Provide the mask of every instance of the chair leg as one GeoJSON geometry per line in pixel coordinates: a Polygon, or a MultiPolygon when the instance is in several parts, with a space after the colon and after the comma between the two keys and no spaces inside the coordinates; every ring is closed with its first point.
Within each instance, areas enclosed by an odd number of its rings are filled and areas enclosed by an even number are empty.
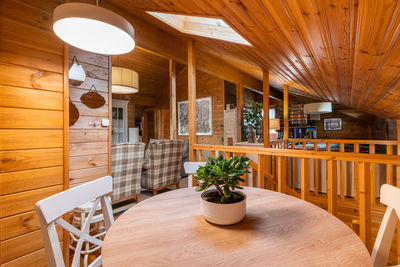
{"type": "Polygon", "coordinates": [[[140,193],[136,195],[136,204],[140,202],[140,193]]]}
{"type": "Polygon", "coordinates": [[[153,189],[153,196],[157,195],[157,190],[155,189],[153,189]]]}
{"type": "Polygon", "coordinates": [[[179,189],[179,180],[176,184],[176,189],[179,189]]]}

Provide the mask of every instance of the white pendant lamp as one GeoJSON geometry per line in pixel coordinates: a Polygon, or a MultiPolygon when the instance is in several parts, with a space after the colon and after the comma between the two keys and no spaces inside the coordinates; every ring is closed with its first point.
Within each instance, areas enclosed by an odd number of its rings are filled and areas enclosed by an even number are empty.
{"type": "Polygon", "coordinates": [[[139,76],[137,72],[130,69],[120,67],[116,67],[112,66],[112,93],[117,94],[133,94],[138,92],[139,90],[139,76]]]}
{"type": "Polygon", "coordinates": [[[134,30],[131,24],[125,19],[119,15],[111,11],[101,7],[93,5],[81,3],[64,3],[55,8],[53,14],[54,20],[53,29],[56,35],[65,42],[75,47],[91,52],[109,55],[115,55],[127,53],[133,50],[135,46],[134,35],[134,30]]]}

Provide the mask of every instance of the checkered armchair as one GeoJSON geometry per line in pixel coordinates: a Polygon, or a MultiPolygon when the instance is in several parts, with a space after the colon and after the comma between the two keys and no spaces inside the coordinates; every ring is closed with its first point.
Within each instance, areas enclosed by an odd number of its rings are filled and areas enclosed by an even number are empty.
{"type": "Polygon", "coordinates": [[[174,185],[179,189],[180,171],[183,151],[184,141],[176,140],[162,140],[150,142],[149,146],[146,152],[145,162],[144,164],[141,182],[142,187],[153,191],[153,194],[156,194],[158,190],[174,185]]]}
{"type": "Polygon", "coordinates": [[[121,143],[112,145],[111,173],[113,180],[112,202],[115,203],[132,198],[136,198],[136,202],[139,202],[140,190],[140,183],[142,172],[142,168],[144,156],[145,144],[143,143],[121,143]]]}

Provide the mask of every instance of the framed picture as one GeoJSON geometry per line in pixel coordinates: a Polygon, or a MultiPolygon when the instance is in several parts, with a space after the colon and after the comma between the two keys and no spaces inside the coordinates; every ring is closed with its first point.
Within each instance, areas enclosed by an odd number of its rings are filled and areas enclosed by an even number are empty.
{"type": "Polygon", "coordinates": [[[339,131],[343,130],[343,122],[342,118],[324,118],[323,122],[324,130],[325,131],[339,131]]]}
{"type": "MultiPolygon", "coordinates": [[[[201,98],[196,99],[196,135],[212,135],[212,97],[207,97],[201,98]]],[[[188,101],[179,101],[178,104],[178,135],[189,135],[188,122],[188,101]]]]}

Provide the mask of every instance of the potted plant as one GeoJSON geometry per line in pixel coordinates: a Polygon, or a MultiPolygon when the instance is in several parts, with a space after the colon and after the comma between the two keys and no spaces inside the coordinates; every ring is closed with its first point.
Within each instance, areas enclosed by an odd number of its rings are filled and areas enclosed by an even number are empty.
{"type": "Polygon", "coordinates": [[[248,138],[247,137],[251,126],[255,131],[256,138],[257,137],[261,136],[262,127],[261,123],[263,120],[263,103],[257,102],[255,102],[250,105],[245,105],[244,108],[243,113],[242,132],[242,136],[244,141],[250,141],[246,139],[248,138]]]}
{"type": "Polygon", "coordinates": [[[201,211],[205,219],[213,224],[226,225],[234,224],[241,221],[245,217],[246,209],[246,195],[242,192],[234,190],[237,189],[243,189],[238,183],[246,181],[240,177],[249,172],[247,170],[250,160],[246,157],[235,157],[224,160],[221,154],[218,158],[209,157],[208,160],[204,166],[199,167],[195,175],[195,179],[200,181],[200,185],[195,189],[198,191],[204,191],[201,196],[200,205],[201,211]],[[211,187],[213,189],[206,190],[211,187]]]}

